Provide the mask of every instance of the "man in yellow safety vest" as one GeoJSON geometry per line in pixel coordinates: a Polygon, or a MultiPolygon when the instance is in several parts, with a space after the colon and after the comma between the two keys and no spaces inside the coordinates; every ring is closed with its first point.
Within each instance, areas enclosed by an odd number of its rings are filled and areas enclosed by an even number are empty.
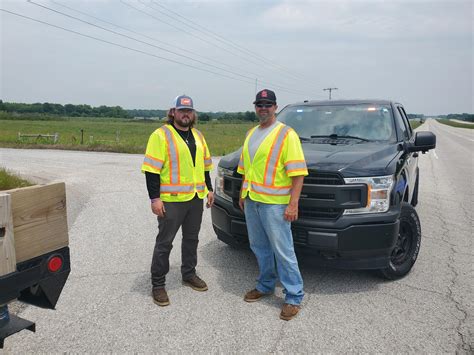
{"type": "Polygon", "coordinates": [[[203,199],[207,196],[207,207],[213,206],[214,198],[210,176],[212,168],[212,159],[206,142],[202,133],[193,127],[197,118],[193,105],[193,101],[189,96],[181,95],[174,100],[172,108],[168,111],[168,123],[157,129],[150,136],[141,170],[145,173],[148,192],[151,202],[151,211],[158,216],[158,233],[154,250],[151,268],[152,294],[154,302],[162,307],[170,304],[165,287],[165,277],[169,270],[169,257],[172,247],[172,243],[179,228],[182,227],[182,262],[181,271],[183,283],[198,291],[206,291],[208,287],[204,281],[196,275],[198,236],[202,220],[203,208],[203,199]]]}
{"type": "Polygon", "coordinates": [[[248,302],[258,301],[262,297],[273,293],[278,276],[284,288],[285,301],[280,314],[280,319],[289,320],[298,314],[303,297],[303,282],[294,250],[290,223],[298,218],[298,202],[303,184],[304,177],[308,172],[299,137],[293,129],[277,121],[275,113],[277,109],[275,92],[265,89],[256,94],[255,108],[260,124],[247,133],[237,171],[244,176],[239,204],[245,215],[250,245],[257,259],[259,267],[259,274],[256,287],[245,294],[244,300],[248,302]]]}

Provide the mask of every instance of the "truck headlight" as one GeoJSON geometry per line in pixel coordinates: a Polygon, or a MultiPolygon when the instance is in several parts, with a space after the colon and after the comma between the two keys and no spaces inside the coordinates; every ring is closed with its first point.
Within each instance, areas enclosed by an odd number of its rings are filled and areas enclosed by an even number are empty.
{"type": "Polygon", "coordinates": [[[346,178],[344,180],[346,184],[356,184],[365,183],[368,187],[368,191],[367,206],[362,208],[352,209],[348,209],[344,211],[344,215],[367,213],[382,213],[388,211],[390,204],[390,196],[394,183],[394,178],[391,174],[390,176],[370,177],[346,178]]]}
{"type": "Polygon", "coordinates": [[[232,176],[234,171],[220,167],[218,167],[217,171],[217,175],[215,183],[215,193],[220,197],[230,202],[232,202],[232,197],[230,196],[224,192],[224,176],[232,176]]]}

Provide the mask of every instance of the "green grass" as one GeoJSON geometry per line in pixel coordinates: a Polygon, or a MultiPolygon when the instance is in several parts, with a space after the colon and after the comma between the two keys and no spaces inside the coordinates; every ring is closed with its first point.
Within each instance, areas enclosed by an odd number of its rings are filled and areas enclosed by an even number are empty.
{"type": "Polygon", "coordinates": [[[415,129],[419,127],[422,123],[418,120],[410,120],[409,122],[412,129],[415,129]]]}
{"type": "Polygon", "coordinates": [[[474,128],[474,124],[464,123],[463,123],[452,121],[448,119],[438,119],[438,123],[439,121],[440,123],[454,127],[463,128],[467,128],[472,129],[474,128]]]}
{"type": "Polygon", "coordinates": [[[0,191],[8,190],[16,188],[24,187],[33,185],[34,184],[17,176],[11,173],[7,170],[3,168],[0,168],[0,191]]]}
{"type": "MultiPolygon", "coordinates": [[[[104,151],[127,153],[144,153],[149,136],[157,128],[161,126],[164,122],[146,121],[132,121],[113,119],[109,120],[84,118],[61,118],[57,121],[49,120],[15,120],[11,119],[0,119],[0,146],[18,148],[39,148],[81,150],[104,151]],[[24,138],[20,140],[18,136],[19,131],[23,134],[50,134],[59,133],[59,139],[57,144],[53,144],[52,139],[42,138],[24,138]],[[83,132],[83,144],[81,144],[81,128],[83,132]]],[[[243,143],[246,131],[257,123],[227,123],[207,122],[198,124],[197,128],[203,132],[212,155],[217,156],[224,155],[238,149],[243,143]]]]}

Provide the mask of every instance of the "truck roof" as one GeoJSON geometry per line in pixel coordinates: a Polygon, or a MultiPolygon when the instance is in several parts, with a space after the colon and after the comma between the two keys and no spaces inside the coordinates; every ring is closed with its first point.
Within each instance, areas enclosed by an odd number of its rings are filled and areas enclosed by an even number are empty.
{"type": "Polygon", "coordinates": [[[391,100],[375,99],[353,99],[351,100],[307,100],[290,104],[287,106],[299,105],[297,106],[305,105],[309,106],[338,105],[365,104],[372,104],[389,105],[395,102],[391,100]]]}

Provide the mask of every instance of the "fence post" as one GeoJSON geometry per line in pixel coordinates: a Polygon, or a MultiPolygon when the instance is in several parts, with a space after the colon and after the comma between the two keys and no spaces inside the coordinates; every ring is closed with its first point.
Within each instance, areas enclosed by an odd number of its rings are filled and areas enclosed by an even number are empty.
{"type": "Polygon", "coordinates": [[[55,145],[57,143],[59,135],[60,134],[56,133],[54,135],[54,141],[53,141],[55,145]]]}

